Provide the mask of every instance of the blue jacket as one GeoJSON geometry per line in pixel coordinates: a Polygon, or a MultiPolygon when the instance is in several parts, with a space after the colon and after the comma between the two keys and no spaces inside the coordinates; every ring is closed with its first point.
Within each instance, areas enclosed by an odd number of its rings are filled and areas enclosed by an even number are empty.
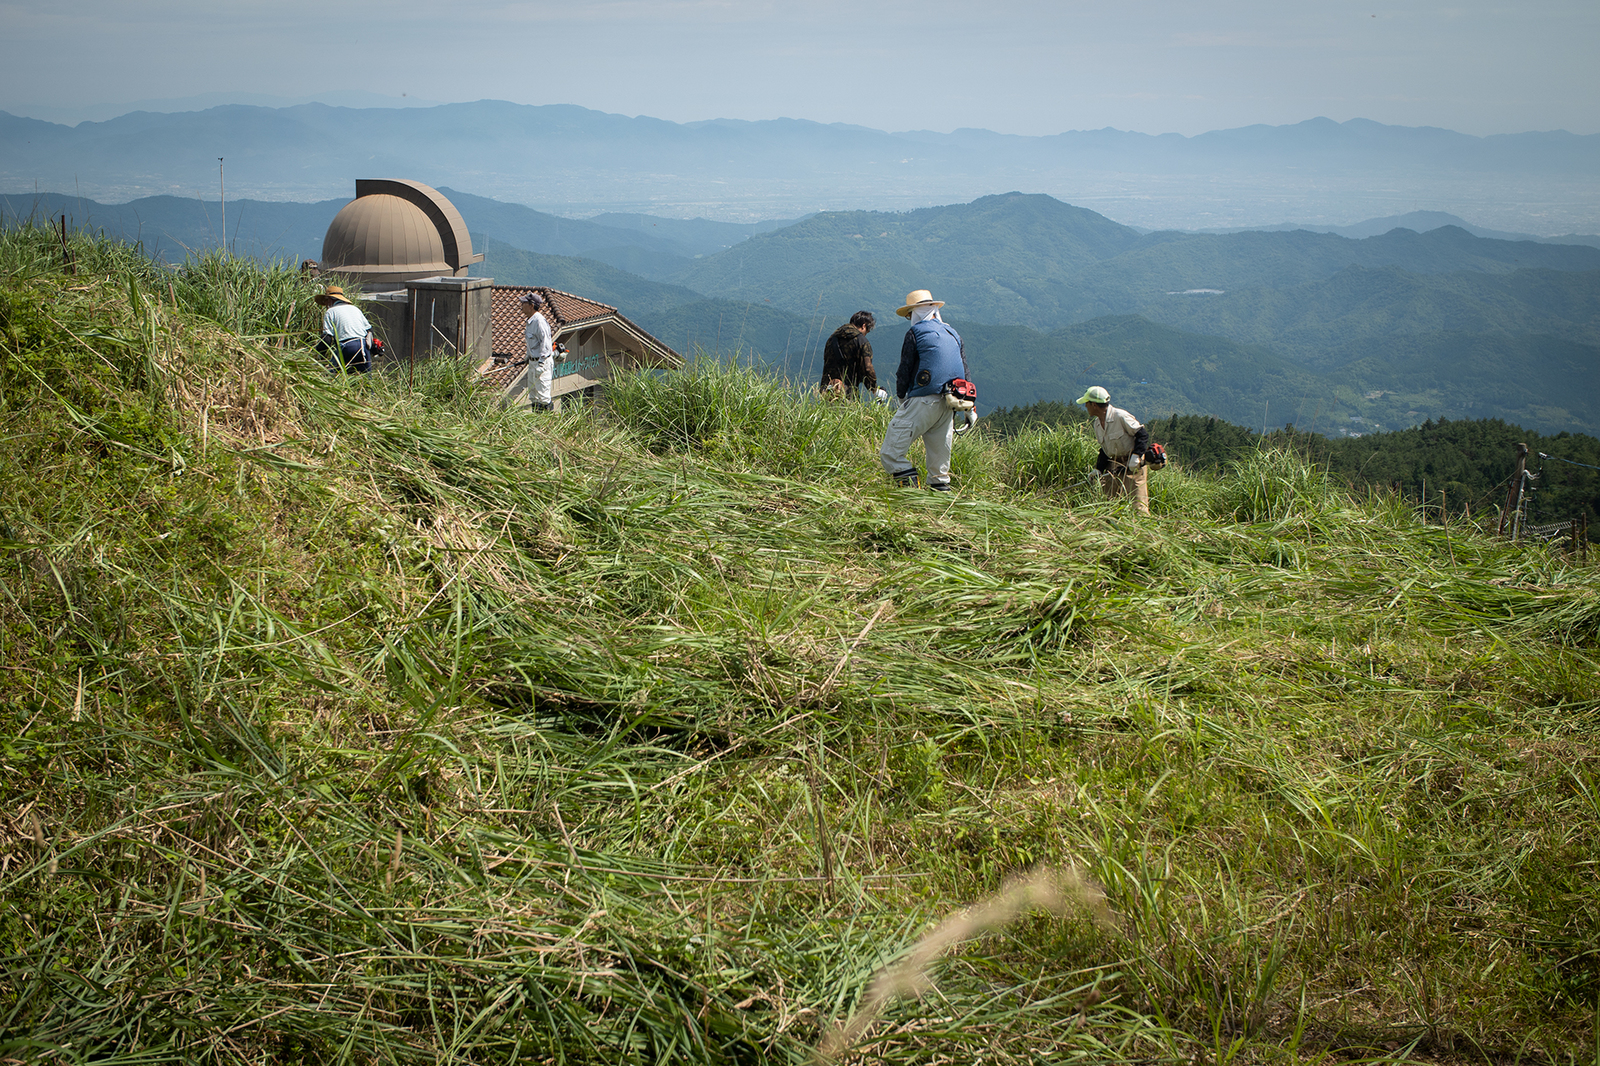
{"type": "Polygon", "coordinates": [[[946,323],[932,318],[911,326],[906,334],[902,346],[901,359],[896,378],[896,396],[901,399],[913,396],[937,395],[948,381],[968,376],[963,344],[958,333],[946,323]]]}

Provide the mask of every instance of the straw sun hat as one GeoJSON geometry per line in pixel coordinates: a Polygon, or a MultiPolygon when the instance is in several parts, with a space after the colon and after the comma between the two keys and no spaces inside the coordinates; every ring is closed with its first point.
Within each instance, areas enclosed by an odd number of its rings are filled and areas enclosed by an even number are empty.
{"type": "Polygon", "coordinates": [[[933,300],[930,290],[916,290],[907,294],[905,306],[898,308],[895,314],[905,318],[909,318],[914,307],[925,304],[930,304],[936,308],[944,306],[944,302],[933,300]]]}

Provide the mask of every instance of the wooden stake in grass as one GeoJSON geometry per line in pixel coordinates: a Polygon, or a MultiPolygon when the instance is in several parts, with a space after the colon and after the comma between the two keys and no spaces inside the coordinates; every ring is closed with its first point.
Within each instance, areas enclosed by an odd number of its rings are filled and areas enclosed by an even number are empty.
{"type": "Polygon", "coordinates": [[[69,275],[76,275],[75,266],[71,258],[67,242],[66,223],[66,215],[62,214],[60,222],[60,238],[63,262],[63,271],[69,275]]]}

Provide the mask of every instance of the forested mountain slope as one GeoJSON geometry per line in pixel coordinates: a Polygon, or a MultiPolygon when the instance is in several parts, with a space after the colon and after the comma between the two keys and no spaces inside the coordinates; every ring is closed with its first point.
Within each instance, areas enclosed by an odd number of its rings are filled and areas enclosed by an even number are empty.
{"type": "Polygon", "coordinates": [[[1048,197],[1013,194],[898,216],[867,212],[824,214],[699,261],[680,277],[692,288],[835,322],[862,306],[877,311],[887,326],[875,345],[896,354],[901,328],[885,316],[912,288],[929,288],[946,303],[946,318],[961,322],[990,395],[1002,406],[1074,395],[1095,382],[1141,397],[1150,411],[1208,413],[1253,422],[1276,400],[1286,415],[1336,434],[1410,425],[1431,418],[1503,417],[1544,431],[1600,431],[1600,389],[1595,388],[1600,342],[1600,249],[1474,237],[1457,227],[1392,232],[1361,240],[1304,231],[1215,235],[1160,233],[1142,236],[1048,197]],[[1121,352],[1092,340],[1130,328],[1118,318],[1132,313],[1183,332],[1160,335],[1148,331],[1121,352]],[[1252,375],[1268,352],[1303,369],[1252,375]],[[1228,340],[1240,349],[1196,340],[1195,333],[1228,340]]]}
{"type": "Polygon", "coordinates": [[[1413,274],[1461,273],[1505,274],[1520,270],[1600,271],[1600,248],[1481,239],[1452,226],[1420,234],[1405,229],[1361,240],[1304,231],[1225,234],[1138,233],[1092,212],[1044,196],[1013,193],[964,204],[903,213],[831,212],[759,237],[692,264],[672,279],[709,295],[758,300],[777,298],[840,315],[852,304],[877,308],[897,306],[907,286],[932,289],[971,320],[1048,329],[1108,314],[1136,312],[1172,293],[1189,290],[1286,289],[1325,280],[1351,267],[1394,268],[1413,274]]]}
{"type": "MultiPolygon", "coordinates": [[[[1600,336],[1600,249],[1480,238],[1450,226],[1420,234],[1400,229],[1361,241],[1310,232],[1146,235],[1046,196],[1013,194],[904,213],[830,212],[761,234],[698,260],[689,254],[743,231],[688,221],[659,236],[638,216],[618,216],[618,227],[561,219],[525,208],[455,192],[471,227],[510,235],[481,237],[491,259],[477,270],[511,284],[550,284],[610,302],[677,349],[736,353],[814,380],[825,336],[854,310],[873,309],[881,322],[874,340],[881,375],[893,375],[904,325],[890,313],[912,289],[931,287],[967,337],[984,409],[1073,397],[1092,382],[1138,397],[1147,413],[1206,413],[1250,423],[1275,421],[1273,411],[1333,435],[1403,427],[1431,419],[1500,417],[1546,432],[1600,430],[1600,389],[1595,388],[1600,336]],[[1135,326],[1128,315],[1166,327],[1165,331],[1135,326]]],[[[182,251],[214,223],[204,203],[166,199],[124,205],[111,215],[153,247],[182,251]]],[[[236,203],[229,229],[306,241],[339,204],[306,205],[298,216],[283,205],[236,203]]],[[[55,199],[50,206],[105,219],[107,207],[55,199]]]]}

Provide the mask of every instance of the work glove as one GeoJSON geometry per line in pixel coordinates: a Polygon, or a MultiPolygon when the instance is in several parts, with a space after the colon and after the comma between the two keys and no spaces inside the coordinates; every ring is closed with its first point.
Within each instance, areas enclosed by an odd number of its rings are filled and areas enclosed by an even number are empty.
{"type": "Polygon", "coordinates": [[[954,427],[954,432],[959,435],[968,431],[976,424],[978,417],[974,410],[959,412],[954,427]]]}
{"type": "Polygon", "coordinates": [[[1131,475],[1136,473],[1144,458],[1139,455],[1130,455],[1124,463],[1127,474],[1131,475]]]}
{"type": "Polygon", "coordinates": [[[874,397],[876,403],[887,403],[888,399],[888,394],[884,389],[880,388],[875,390],[874,397]]]}

